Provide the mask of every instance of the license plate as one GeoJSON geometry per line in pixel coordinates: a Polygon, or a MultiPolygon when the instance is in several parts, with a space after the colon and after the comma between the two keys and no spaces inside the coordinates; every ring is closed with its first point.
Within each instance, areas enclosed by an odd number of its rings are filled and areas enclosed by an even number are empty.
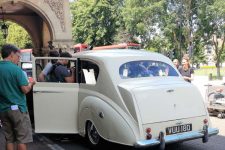
{"type": "Polygon", "coordinates": [[[192,124],[184,124],[186,125],[181,125],[177,126],[169,127],[166,128],[166,135],[168,135],[180,133],[191,131],[192,131],[192,124]]]}

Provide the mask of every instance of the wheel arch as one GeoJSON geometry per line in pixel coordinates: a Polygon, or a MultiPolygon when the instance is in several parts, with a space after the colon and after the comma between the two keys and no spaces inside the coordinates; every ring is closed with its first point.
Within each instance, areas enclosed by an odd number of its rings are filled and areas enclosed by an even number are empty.
{"type": "Polygon", "coordinates": [[[137,131],[137,126],[134,122],[130,121],[128,117],[123,115],[124,112],[121,113],[120,110],[117,110],[109,103],[96,97],[91,96],[86,98],[81,102],[79,110],[79,122],[78,120],[79,134],[84,137],[85,137],[86,133],[86,130],[87,122],[90,121],[95,125],[96,129],[101,137],[102,138],[108,141],[127,145],[133,145],[139,136],[140,135],[137,131]]]}

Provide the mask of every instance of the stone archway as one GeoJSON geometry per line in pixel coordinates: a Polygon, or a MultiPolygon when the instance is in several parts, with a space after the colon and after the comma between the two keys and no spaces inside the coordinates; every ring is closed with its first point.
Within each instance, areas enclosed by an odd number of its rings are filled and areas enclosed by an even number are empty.
{"type": "MultiPolygon", "coordinates": [[[[69,0],[1,0],[0,5],[3,9],[4,13],[4,19],[9,20],[14,22],[20,25],[25,28],[30,35],[33,42],[33,53],[37,55],[44,55],[49,51],[48,45],[48,41],[52,41],[55,48],[59,49],[59,48],[67,50],[71,48],[73,43],[72,40],[72,36],[71,17],[69,9],[69,0]]],[[[0,12],[0,20],[2,20],[3,18],[2,12],[0,12]]]]}

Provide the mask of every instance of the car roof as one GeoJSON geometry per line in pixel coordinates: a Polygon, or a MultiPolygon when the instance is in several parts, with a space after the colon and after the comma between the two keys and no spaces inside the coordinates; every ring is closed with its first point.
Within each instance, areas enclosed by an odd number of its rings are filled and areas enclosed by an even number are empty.
{"type": "Polygon", "coordinates": [[[144,59],[151,60],[166,61],[166,62],[170,61],[170,59],[161,54],[154,52],[152,52],[144,50],[123,49],[109,49],[107,50],[93,50],[85,51],[74,54],[74,56],[82,58],[89,58],[101,61],[110,61],[111,59],[115,60],[115,59],[119,60],[123,60],[125,59],[126,61],[131,60],[137,60],[144,59]]]}

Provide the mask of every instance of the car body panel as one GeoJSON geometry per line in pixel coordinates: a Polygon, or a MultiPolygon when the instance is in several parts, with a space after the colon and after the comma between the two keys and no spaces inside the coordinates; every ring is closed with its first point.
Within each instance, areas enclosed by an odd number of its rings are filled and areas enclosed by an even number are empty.
{"type": "MultiPolygon", "coordinates": [[[[137,126],[136,122],[135,122],[120,109],[117,108],[117,109],[112,106],[116,106],[96,97],[86,97],[82,102],[80,106],[79,113],[79,126],[81,127],[85,127],[85,125],[86,121],[90,121],[93,122],[98,131],[98,132],[101,136],[103,138],[112,142],[123,144],[127,144],[132,145],[137,140],[136,137],[138,135],[137,126]]],[[[80,132],[82,132],[84,137],[85,133],[85,129],[84,128],[80,128],[80,132]]]]}
{"type": "Polygon", "coordinates": [[[68,134],[74,133],[78,133],[77,121],[78,117],[77,115],[78,113],[78,84],[74,83],[69,84],[57,83],[59,84],[51,83],[36,83],[36,84],[33,89],[33,96],[34,110],[35,128],[35,132],[38,133],[70,133],[68,134]]]}
{"type": "Polygon", "coordinates": [[[201,96],[197,89],[193,86],[189,84],[174,83],[173,86],[164,84],[165,85],[151,85],[143,87],[138,87],[133,89],[132,92],[134,94],[141,116],[143,125],[144,124],[158,122],[163,122],[168,120],[172,120],[186,118],[191,118],[193,117],[206,115],[205,106],[204,108],[203,101],[199,100],[201,96]],[[154,114],[154,116],[150,117],[146,114],[154,114]],[[156,107],[153,106],[160,106],[160,110],[156,107]],[[193,96],[188,96],[191,94],[193,96]],[[190,107],[191,109],[193,111],[190,111],[190,107]]]}
{"type": "Polygon", "coordinates": [[[207,118],[205,115],[203,116],[196,116],[191,118],[171,120],[163,122],[158,122],[146,124],[143,124],[143,130],[150,127],[152,130],[152,134],[153,138],[158,138],[159,134],[158,130],[159,131],[164,131],[162,132],[166,133],[166,129],[167,127],[171,127],[179,125],[192,124],[192,131],[201,131],[203,130],[203,126],[204,126],[203,120],[207,118]]]}

